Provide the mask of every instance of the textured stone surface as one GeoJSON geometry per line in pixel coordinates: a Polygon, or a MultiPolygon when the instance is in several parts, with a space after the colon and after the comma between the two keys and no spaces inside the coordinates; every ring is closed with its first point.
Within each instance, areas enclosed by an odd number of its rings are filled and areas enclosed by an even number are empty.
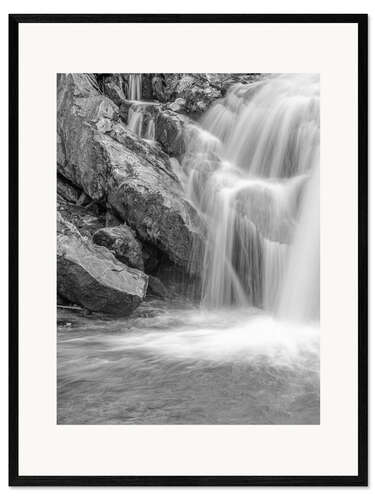
{"type": "Polygon", "coordinates": [[[130,101],[124,101],[120,107],[120,116],[126,125],[129,121],[129,115],[136,110],[141,110],[143,119],[142,130],[142,135],[145,135],[150,119],[154,120],[155,128],[155,138],[160,144],[164,152],[171,156],[180,157],[185,151],[184,131],[186,126],[192,122],[187,117],[172,110],[170,106],[152,103],[135,104],[130,101]]]}
{"type": "Polygon", "coordinates": [[[166,299],[170,297],[170,294],[160,279],[154,276],[149,276],[149,280],[148,285],[147,294],[162,298],[162,299],[166,299]]]}
{"type": "Polygon", "coordinates": [[[125,83],[121,74],[110,74],[112,75],[107,75],[103,77],[103,90],[104,94],[112,100],[115,104],[119,106],[126,98],[124,90],[125,86],[125,83]]]}
{"type": "Polygon", "coordinates": [[[79,230],[80,234],[86,237],[91,238],[94,233],[105,226],[106,219],[105,214],[101,208],[94,204],[90,204],[86,207],[75,204],[69,203],[59,195],[57,197],[57,210],[65,220],[70,223],[79,230]]]}
{"type": "Polygon", "coordinates": [[[57,177],[57,193],[67,201],[75,204],[78,203],[80,197],[83,192],[61,176],[59,174],[57,177]]]}
{"type": "Polygon", "coordinates": [[[157,114],[155,126],[155,132],[156,140],[160,142],[163,148],[169,155],[179,157],[185,152],[184,129],[186,121],[181,115],[169,110],[165,110],[157,114]]]}
{"type": "Polygon", "coordinates": [[[169,159],[165,153],[136,136],[120,121],[118,107],[109,99],[98,92],[88,75],[82,74],[68,74],[58,76],[58,171],[75,185],[83,189],[94,201],[109,205],[112,210],[135,231],[141,239],[152,244],[167,255],[172,262],[187,267],[189,262],[189,255],[194,242],[202,239],[202,227],[195,210],[184,198],[183,190],[170,164],[169,159]]]}
{"type": "Polygon", "coordinates": [[[131,267],[144,270],[144,264],[142,254],[142,246],[137,240],[133,231],[126,225],[123,224],[115,227],[108,227],[98,230],[93,236],[93,241],[95,244],[103,246],[111,250],[117,259],[131,267]]]}
{"type": "Polygon", "coordinates": [[[147,276],[139,270],[131,269],[114,258],[111,252],[105,248],[93,244],[87,239],[83,238],[75,227],[58,214],[57,225],[57,290],[59,295],[73,303],[79,304],[91,311],[120,315],[126,315],[132,312],[144,298],[146,293],[148,280],[147,276]]]}
{"type": "Polygon", "coordinates": [[[153,97],[163,103],[175,103],[171,110],[181,112],[193,115],[199,115],[206,111],[211,103],[224,95],[227,89],[232,85],[236,83],[249,83],[259,78],[259,74],[243,74],[197,73],[177,73],[171,74],[166,73],[155,75],[152,80],[153,97]]]}

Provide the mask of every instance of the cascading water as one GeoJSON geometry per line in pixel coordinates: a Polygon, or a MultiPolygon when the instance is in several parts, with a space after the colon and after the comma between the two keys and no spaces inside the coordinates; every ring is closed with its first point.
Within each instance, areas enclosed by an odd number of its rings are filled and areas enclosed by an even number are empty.
{"type": "Polygon", "coordinates": [[[128,121],[127,126],[136,134],[146,140],[153,141],[155,140],[155,124],[154,111],[155,105],[151,103],[137,102],[132,105],[129,110],[128,117],[128,121]]]}
{"type": "Polygon", "coordinates": [[[318,319],[319,315],[319,77],[315,75],[281,75],[267,78],[249,85],[236,85],[229,90],[225,98],[213,105],[203,118],[201,128],[193,125],[186,135],[187,151],[183,163],[184,168],[188,175],[187,191],[190,199],[207,222],[208,236],[203,260],[198,252],[193,252],[193,258],[202,260],[202,304],[211,307],[254,305],[288,318],[305,319],[318,319]]]}
{"type": "Polygon", "coordinates": [[[141,110],[137,109],[130,108],[128,118],[128,128],[129,128],[136,134],[140,136],[142,135],[143,123],[143,113],[141,110]]]}
{"type": "Polygon", "coordinates": [[[145,134],[145,139],[148,140],[155,140],[155,122],[154,118],[150,118],[150,119],[147,126],[145,134]]]}
{"type": "MultiPolygon", "coordinates": [[[[271,75],[252,84],[234,86],[210,108],[200,123],[189,126],[186,133],[186,152],[183,159],[170,158],[171,167],[186,188],[186,195],[206,223],[208,234],[203,256],[199,244],[192,252],[192,268],[202,270],[202,308],[186,297],[162,299],[147,297],[130,317],[112,319],[60,309],[58,333],[57,420],[59,424],[157,424],[213,424],[261,424],[320,424],[319,341],[319,209],[319,77],[312,75],[271,75]]],[[[141,102],[141,75],[128,75],[128,127],[141,138],[153,140],[164,132],[158,113],[164,108],[158,102],[141,102]]]]}
{"type": "Polygon", "coordinates": [[[142,75],[140,74],[131,74],[129,75],[128,84],[128,99],[131,100],[141,100],[142,98],[142,75]]]}

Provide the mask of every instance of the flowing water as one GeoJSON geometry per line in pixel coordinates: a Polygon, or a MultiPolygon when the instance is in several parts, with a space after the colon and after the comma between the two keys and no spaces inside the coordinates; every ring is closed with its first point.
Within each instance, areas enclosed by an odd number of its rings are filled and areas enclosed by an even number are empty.
{"type": "Polygon", "coordinates": [[[140,74],[131,74],[129,75],[128,84],[128,96],[127,96],[129,100],[141,100],[142,96],[142,75],[140,74]]]}
{"type": "Polygon", "coordinates": [[[203,259],[198,251],[193,254],[201,261],[203,283],[202,304],[216,308],[229,305],[253,305],[283,316],[319,320],[319,79],[313,75],[285,75],[267,79],[250,85],[235,85],[221,101],[217,102],[207,113],[200,127],[192,126],[187,141],[188,152],[184,160],[184,168],[188,178],[187,188],[190,199],[207,222],[208,238],[203,259]]]}
{"type": "MultiPolygon", "coordinates": [[[[66,424],[318,424],[320,411],[319,392],[320,239],[319,188],[319,78],[314,75],[276,75],[252,84],[233,86],[222,100],[216,102],[197,124],[189,126],[186,132],[187,151],[181,163],[181,176],[189,199],[205,222],[208,234],[204,250],[197,248],[191,253],[192,266],[201,270],[202,291],[200,304],[175,302],[170,303],[147,300],[128,319],[116,320],[63,312],[60,316],[58,331],[58,423],[66,424]]],[[[155,139],[155,124],[150,103],[135,102],[129,110],[128,127],[145,139],[155,139]]],[[[141,100],[141,80],[132,75],[129,81],[129,98],[141,100]]]]}
{"type": "Polygon", "coordinates": [[[122,320],[107,320],[64,315],[58,333],[58,424],[313,424],[319,424],[319,331],[313,326],[290,325],[273,319],[256,310],[225,310],[205,312],[198,307],[176,304],[175,306],[146,302],[136,312],[133,318],[122,320]]]}
{"type": "Polygon", "coordinates": [[[151,141],[155,141],[155,125],[154,108],[156,107],[154,104],[145,102],[136,102],[129,108],[127,127],[131,130],[136,134],[146,140],[151,141]]]}

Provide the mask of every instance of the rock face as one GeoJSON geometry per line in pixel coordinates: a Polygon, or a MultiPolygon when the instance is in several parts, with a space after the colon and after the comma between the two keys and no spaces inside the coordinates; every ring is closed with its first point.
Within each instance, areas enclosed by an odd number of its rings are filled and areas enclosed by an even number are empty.
{"type": "Polygon", "coordinates": [[[147,292],[150,296],[151,295],[165,299],[169,298],[170,294],[167,289],[164,285],[159,278],[153,276],[149,276],[149,283],[147,292]]]}
{"type": "Polygon", "coordinates": [[[111,250],[117,259],[122,262],[133,268],[144,270],[144,264],[142,254],[142,247],[135,237],[134,233],[127,225],[123,224],[115,227],[108,227],[98,230],[93,236],[93,241],[95,244],[103,246],[111,250]]]}
{"type": "Polygon", "coordinates": [[[125,83],[121,74],[113,74],[109,75],[103,75],[103,93],[111,99],[115,104],[119,106],[122,101],[126,99],[125,91],[125,83]]]}
{"type": "Polygon", "coordinates": [[[162,74],[154,77],[153,82],[153,86],[154,96],[162,102],[175,101],[174,111],[184,112],[191,114],[203,113],[214,100],[220,98],[222,95],[221,85],[216,81],[212,81],[209,77],[202,74],[162,74]]]}
{"type": "Polygon", "coordinates": [[[260,76],[257,74],[227,74],[213,73],[209,74],[179,73],[169,74],[165,73],[155,75],[152,80],[153,97],[161,102],[171,102],[170,106],[173,111],[185,113],[192,115],[199,115],[206,111],[211,103],[224,95],[227,89],[232,85],[236,83],[250,83],[260,76]]]}
{"type": "MultiPolygon", "coordinates": [[[[91,310],[117,314],[127,314],[135,308],[147,293],[167,299],[175,295],[198,296],[201,286],[198,269],[206,236],[204,223],[194,208],[185,198],[183,185],[191,171],[191,162],[187,161],[201,140],[202,129],[194,123],[213,101],[223,97],[229,86],[238,83],[249,83],[258,78],[257,74],[198,74],[186,73],[142,74],[142,78],[122,73],[102,74],[59,74],[57,82],[57,181],[59,221],[58,226],[58,290],[60,299],[78,303],[91,310]],[[186,147],[186,142],[194,146],[192,151],[186,147]],[[136,82],[137,92],[130,92],[136,82]]],[[[195,184],[204,183],[208,168],[197,158],[195,184]]],[[[211,158],[210,169],[216,158],[211,158]]]]}
{"type": "Polygon", "coordinates": [[[58,213],[57,228],[58,232],[57,241],[57,286],[58,294],[71,302],[80,304],[91,311],[107,313],[117,315],[126,315],[133,311],[145,297],[148,280],[147,276],[139,270],[131,269],[116,260],[109,250],[103,247],[97,246],[82,237],[77,229],[71,224],[66,221],[58,213]]]}
{"type": "Polygon", "coordinates": [[[120,121],[118,107],[106,96],[101,95],[90,75],[82,74],[66,74],[58,76],[58,97],[57,101],[58,121],[58,172],[85,192],[92,200],[108,206],[137,233],[137,237],[161,250],[172,262],[188,268],[190,252],[196,242],[202,240],[203,229],[194,208],[185,200],[182,188],[165,153],[136,136],[120,121]]]}
{"type": "Polygon", "coordinates": [[[72,203],[77,204],[82,193],[83,192],[62,177],[58,175],[57,180],[57,193],[67,201],[72,203]]]}
{"type": "Polygon", "coordinates": [[[185,152],[184,129],[186,120],[180,115],[172,111],[166,110],[159,113],[156,118],[155,129],[155,137],[157,141],[159,141],[165,151],[170,155],[176,157],[180,157],[185,152]]]}
{"type": "Polygon", "coordinates": [[[184,154],[185,150],[184,130],[186,126],[190,121],[187,117],[174,111],[165,105],[150,103],[144,103],[140,104],[129,101],[123,101],[120,107],[120,115],[125,124],[128,124],[131,115],[137,112],[142,113],[142,123],[140,127],[140,135],[144,136],[149,124],[150,120],[154,120],[155,134],[155,140],[159,142],[164,152],[173,157],[180,157],[184,154]]]}
{"type": "Polygon", "coordinates": [[[67,202],[67,200],[58,195],[57,200],[57,209],[60,214],[65,220],[73,225],[84,237],[91,238],[93,234],[104,226],[106,221],[106,218],[99,206],[89,204],[87,207],[67,202]]]}

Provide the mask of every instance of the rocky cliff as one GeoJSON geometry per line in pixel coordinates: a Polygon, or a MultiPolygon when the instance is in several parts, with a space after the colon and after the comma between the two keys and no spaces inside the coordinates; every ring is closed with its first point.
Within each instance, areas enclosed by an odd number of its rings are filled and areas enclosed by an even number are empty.
{"type": "Polygon", "coordinates": [[[115,314],[128,314],[145,298],[149,282],[149,292],[166,297],[175,289],[175,281],[196,282],[196,270],[192,268],[190,256],[204,244],[205,227],[194,207],[186,199],[179,168],[185,152],[185,132],[213,101],[223,96],[228,86],[252,75],[160,74],[131,75],[127,74],[60,74],[57,80],[57,150],[58,274],[57,278],[58,296],[92,311],[99,311],[115,314]]]}

